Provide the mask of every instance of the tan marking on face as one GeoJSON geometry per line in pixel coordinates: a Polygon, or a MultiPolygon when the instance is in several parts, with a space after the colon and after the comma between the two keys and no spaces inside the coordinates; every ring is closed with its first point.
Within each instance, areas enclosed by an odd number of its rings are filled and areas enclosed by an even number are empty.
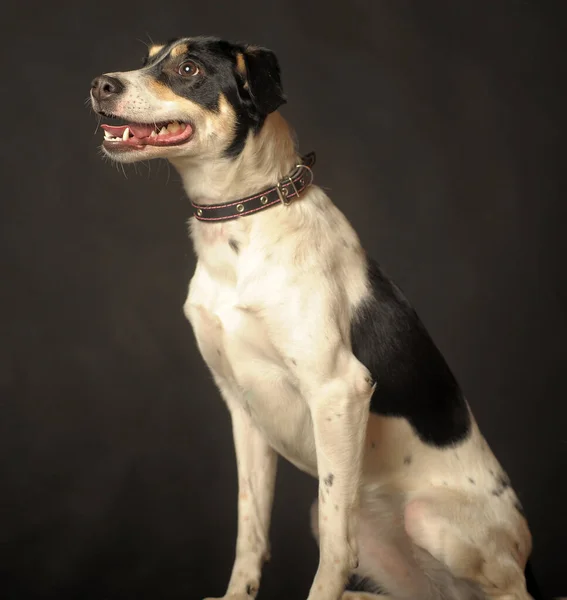
{"type": "Polygon", "coordinates": [[[147,84],[149,89],[160,101],[167,102],[174,102],[179,104],[180,108],[186,107],[193,111],[198,110],[204,112],[204,109],[197,104],[188,99],[176,94],[166,85],[152,78],[147,78],[147,84]]]}
{"type": "Polygon", "coordinates": [[[190,99],[177,94],[169,87],[150,76],[145,76],[142,84],[146,89],[151,98],[150,102],[160,114],[160,120],[173,120],[189,122],[194,126],[195,132],[192,145],[194,149],[198,147],[201,157],[214,157],[222,153],[233,140],[237,119],[234,109],[223,94],[219,95],[218,109],[208,109],[190,99]]]}
{"type": "Polygon", "coordinates": [[[187,113],[187,117],[193,118],[206,119],[214,123],[217,130],[221,129],[232,132],[235,126],[236,116],[232,107],[223,94],[219,95],[219,106],[218,111],[208,110],[191,100],[175,94],[168,86],[152,78],[148,78],[147,83],[149,89],[154,96],[160,101],[174,103],[178,106],[180,111],[187,113]]]}
{"type": "Polygon", "coordinates": [[[238,53],[236,59],[236,63],[237,71],[244,77],[246,77],[246,66],[244,57],[242,53],[238,53]]]}
{"type": "Polygon", "coordinates": [[[177,57],[187,53],[188,49],[188,44],[186,43],[181,43],[173,48],[170,53],[172,57],[177,57]]]}
{"type": "Polygon", "coordinates": [[[148,56],[151,57],[155,56],[158,53],[164,48],[164,45],[154,45],[150,47],[148,52],[148,56]]]}

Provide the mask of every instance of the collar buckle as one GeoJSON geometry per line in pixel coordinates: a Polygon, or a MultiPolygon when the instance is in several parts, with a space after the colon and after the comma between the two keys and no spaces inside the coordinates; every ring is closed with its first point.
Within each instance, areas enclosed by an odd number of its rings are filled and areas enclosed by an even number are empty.
{"type": "Polygon", "coordinates": [[[312,168],[315,162],[315,153],[312,152],[302,157],[302,162],[296,165],[294,170],[283,178],[273,187],[251,196],[238,200],[216,205],[203,205],[192,203],[196,219],[200,221],[219,222],[237,218],[280,204],[288,207],[294,199],[300,198],[301,194],[313,183],[313,173],[312,168]]]}
{"type": "Polygon", "coordinates": [[[290,198],[290,185],[293,190],[293,194],[297,197],[300,195],[291,176],[287,176],[276,184],[276,190],[280,201],[284,206],[288,206],[292,203],[292,198],[290,198]]]}

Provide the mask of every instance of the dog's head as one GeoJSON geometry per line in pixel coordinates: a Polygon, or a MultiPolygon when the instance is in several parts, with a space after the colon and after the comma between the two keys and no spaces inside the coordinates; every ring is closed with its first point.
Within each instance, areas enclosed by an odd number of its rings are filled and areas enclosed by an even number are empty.
{"type": "Polygon", "coordinates": [[[167,44],[151,46],[141,68],[133,71],[108,73],[94,79],[91,86],[91,99],[94,110],[101,115],[121,119],[125,125],[102,125],[104,132],[103,151],[114,159],[123,162],[131,162],[153,158],[194,157],[202,156],[208,159],[237,156],[242,150],[250,133],[258,132],[267,116],[285,102],[277,58],[271,50],[242,44],[234,44],[214,38],[177,38],[167,44]]]}

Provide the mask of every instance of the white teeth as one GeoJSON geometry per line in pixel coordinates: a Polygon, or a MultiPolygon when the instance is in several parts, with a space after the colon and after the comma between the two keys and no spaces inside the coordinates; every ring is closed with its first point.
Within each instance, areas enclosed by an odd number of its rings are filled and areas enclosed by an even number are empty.
{"type": "Polygon", "coordinates": [[[151,130],[153,131],[151,132],[150,137],[153,137],[151,138],[157,137],[157,134],[155,130],[151,130]]]}
{"type": "Polygon", "coordinates": [[[169,124],[167,128],[170,132],[175,134],[176,133],[180,130],[181,127],[180,126],[177,122],[173,122],[169,124]]]}
{"type": "Polygon", "coordinates": [[[104,140],[113,142],[122,140],[122,138],[113,136],[110,132],[106,131],[104,133],[104,140]]]}
{"type": "Polygon", "coordinates": [[[129,139],[130,135],[130,131],[128,127],[127,126],[123,133],[122,139],[125,141],[129,139]]]}
{"type": "Polygon", "coordinates": [[[162,127],[158,135],[161,136],[166,135],[168,132],[166,127],[162,127]]]}

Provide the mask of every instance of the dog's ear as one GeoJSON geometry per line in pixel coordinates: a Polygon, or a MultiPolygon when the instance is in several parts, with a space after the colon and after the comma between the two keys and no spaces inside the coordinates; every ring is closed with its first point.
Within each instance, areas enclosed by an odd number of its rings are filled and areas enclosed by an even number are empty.
{"type": "Polygon", "coordinates": [[[275,53],[268,49],[248,45],[243,48],[242,58],[237,61],[237,67],[241,74],[245,78],[249,93],[254,104],[259,112],[266,115],[276,110],[287,101],[282,88],[279,64],[275,53]]]}

